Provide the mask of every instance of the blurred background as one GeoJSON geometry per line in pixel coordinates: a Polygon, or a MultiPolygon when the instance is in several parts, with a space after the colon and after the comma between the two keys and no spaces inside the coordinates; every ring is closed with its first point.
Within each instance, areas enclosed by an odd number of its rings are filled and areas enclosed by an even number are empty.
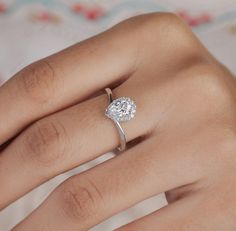
{"type": "MultiPolygon", "coordinates": [[[[235,74],[236,71],[236,0],[142,0],[42,0],[0,0],[0,85],[22,68],[32,62],[56,52],[62,49],[105,30],[120,21],[132,16],[149,12],[166,11],[175,12],[192,28],[194,32],[210,51],[235,74]]],[[[44,199],[52,189],[62,181],[72,174],[82,171],[111,157],[111,154],[107,154],[102,157],[86,165],[73,170],[54,179],[35,190],[0,213],[0,231],[7,231],[24,217],[44,199]]],[[[144,202],[127,211],[114,217],[92,229],[93,231],[108,230],[112,230],[129,221],[144,215],[166,204],[164,195],[160,195],[144,202]]]]}

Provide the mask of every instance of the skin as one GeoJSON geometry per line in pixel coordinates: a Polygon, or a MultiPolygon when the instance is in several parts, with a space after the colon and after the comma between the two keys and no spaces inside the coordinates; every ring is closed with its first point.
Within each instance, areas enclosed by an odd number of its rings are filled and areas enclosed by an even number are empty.
{"type": "Polygon", "coordinates": [[[103,33],[35,63],[27,67],[18,73],[0,88],[0,99],[1,122],[0,144],[10,141],[2,148],[0,156],[0,182],[1,188],[0,209],[2,209],[34,188],[59,174],[97,157],[119,146],[119,137],[113,122],[103,114],[108,103],[104,88],[112,87],[115,97],[128,96],[136,102],[137,113],[134,119],[122,124],[129,142],[140,139],[124,152],[95,167],[68,179],[56,188],[43,203],[24,220],[15,227],[13,231],[87,230],[109,217],[161,192],[165,192],[169,203],[166,207],[118,229],[120,231],[151,231],[155,230],[168,231],[232,231],[236,229],[236,133],[236,83],[233,75],[205,49],[187,26],[175,15],[168,13],[154,13],[131,18],[103,33]]]}

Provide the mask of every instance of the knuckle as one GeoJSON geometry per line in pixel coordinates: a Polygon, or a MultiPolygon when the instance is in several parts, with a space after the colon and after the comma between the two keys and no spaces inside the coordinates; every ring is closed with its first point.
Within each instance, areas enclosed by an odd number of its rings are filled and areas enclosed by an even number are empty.
{"type": "Polygon", "coordinates": [[[55,80],[55,71],[53,67],[49,62],[45,60],[41,60],[28,66],[24,69],[22,71],[19,76],[20,78],[20,85],[23,90],[27,95],[27,97],[28,97],[41,104],[47,103],[49,102],[53,92],[55,85],[56,81],[55,80]]]}
{"type": "MultiPolygon", "coordinates": [[[[215,134],[215,138],[211,144],[213,150],[216,150],[215,155],[210,158],[215,158],[211,161],[214,161],[215,165],[214,165],[217,169],[217,175],[219,175],[219,179],[221,178],[221,174],[226,171],[235,174],[235,170],[236,170],[235,166],[236,160],[235,154],[236,148],[236,137],[235,130],[234,132],[231,127],[226,126],[223,128],[218,129],[220,133],[217,137],[215,134]]],[[[214,167],[213,170],[215,170],[214,167]]],[[[215,172],[214,173],[216,176],[215,172]]]]}
{"type": "Polygon", "coordinates": [[[141,16],[137,16],[136,20],[138,25],[141,30],[143,29],[145,35],[152,33],[152,36],[147,36],[149,37],[147,38],[152,38],[156,43],[157,39],[157,36],[153,36],[154,35],[158,35],[158,40],[163,39],[164,42],[168,37],[173,38],[170,36],[175,35],[181,33],[181,35],[185,32],[187,27],[186,26],[183,22],[176,14],[172,13],[153,13],[145,15],[141,16]]]}
{"type": "Polygon", "coordinates": [[[212,65],[211,67],[210,65],[205,68],[203,68],[203,72],[201,76],[199,76],[203,82],[205,86],[203,89],[204,93],[208,93],[213,99],[214,101],[217,100],[217,102],[221,103],[222,105],[228,102],[231,102],[231,96],[232,98],[230,83],[232,79],[229,75],[225,75],[219,68],[212,65]]]}
{"type": "Polygon", "coordinates": [[[66,140],[67,142],[66,132],[64,126],[58,121],[53,121],[45,119],[46,120],[39,121],[32,125],[26,133],[25,136],[25,143],[26,155],[30,155],[33,159],[42,164],[47,165],[55,164],[55,162],[62,160],[65,154],[66,150],[66,140]]]}
{"type": "Polygon", "coordinates": [[[174,26],[183,24],[183,22],[176,14],[172,13],[148,13],[150,14],[145,14],[136,16],[129,19],[126,21],[132,25],[135,24],[135,25],[143,27],[144,25],[144,28],[147,27],[151,26],[151,29],[155,29],[157,25],[158,27],[161,25],[169,25],[174,26]]]}
{"type": "MultiPolygon", "coordinates": [[[[184,71],[181,75],[183,79],[182,85],[188,87],[188,91],[185,92],[188,94],[189,90],[192,92],[190,96],[194,98],[199,101],[195,103],[200,103],[208,107],[207,108],[212,111],[215,118],[216,113],[222,113],[222,111],[226,112],[226,108],[229,107],[229,109],[234,105],[234,96],[233,96],[230,82],[234,79],[230,76],[225,74],[219,67],[209,64],[202,64],[196,65],[190,68],[190,73],[189,70],[184,71]]],[[[231,110],[227,110],[229,111],[225,114],[228,114],[231,110]]]]}
{"type": "Polygon", "coordinates": [[[157,22],[159,26],[160,24],[164,25],[173,26],[175,27],[180,25],[182,26],[184,25],[183,22],[180,17],[175,14],[176,13],[167,12],[165,13],[154,13],[150,14],[150,19],[153,20],[154,24],[157,24],[157,22]]]}
{"type": "Polygon", "coordinates": [[[61,193],[62,201],[62,208],[65,216],[73,220],[86,222],[91,219],[98,214],[101,209],[102,201],[103,201],[101,192],[97,186],[90,180],[84,178],[79,180],[72,177],[62,186],[62,195],[61,193]]]}
{"type": "Polygon", "coordinates": [[[131,29],[132,33],[130,37],[133,41],[133,34],[137,34],[137,47],[139,53],[150,55],[150,54],[155,55],[162,53],[168,54],[173,54],[173,51],[175,51],[176,60],[181,60],[186,59],[190,57],[195,57],[202,56],[203,52],[203,48],[200,46],[198,41],[186,24],[183,21],[180,17],[173,13],[153,13],[149,14],[143,15],[131,18],[128,25],[131,29]]]}

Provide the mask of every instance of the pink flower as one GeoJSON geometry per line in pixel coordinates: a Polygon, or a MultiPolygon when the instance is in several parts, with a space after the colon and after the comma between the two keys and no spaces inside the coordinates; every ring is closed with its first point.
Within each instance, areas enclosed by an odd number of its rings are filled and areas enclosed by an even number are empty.
{"type": "Polygon", "coordinates": [[[90,20],[96,20],[102,16],[104,15],[104,10],[100,7],[99,6],[89,7],[79,3],[77,3],[73,5],[72,8],[71,8],[74,13],[83,15],[86,18],[90,20]]]}
{"type": "Polygon", "coordinates": [[[0,3],[0,13],[5,13],[7,9],[6,5],[4,3],[0,3]]]}
{"type": "Polygon", "coordinates": [[[212,21],[212,17],[209,14],[205,13],[200,14],[196,16],[191,16],[188,12],[184,11],[180,11],[176,13],[189,25],[193,27],[198,26],[202,24],[207,23],[211,21],[212,21]]]}

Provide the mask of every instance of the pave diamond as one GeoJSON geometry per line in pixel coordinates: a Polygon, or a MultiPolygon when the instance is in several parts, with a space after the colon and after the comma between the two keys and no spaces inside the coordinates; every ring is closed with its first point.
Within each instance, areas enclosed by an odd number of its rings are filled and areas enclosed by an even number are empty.
{"type": "Polygon", "coordinates": [[[136,106],[134,102],[130,98],[124,97],[120,97],[122,98],[115,99],[108,107],[105,112],[106,116],[114,120],[119,121],[126,121],[131,120],[134,116],[136,112],[136,106]]]}

